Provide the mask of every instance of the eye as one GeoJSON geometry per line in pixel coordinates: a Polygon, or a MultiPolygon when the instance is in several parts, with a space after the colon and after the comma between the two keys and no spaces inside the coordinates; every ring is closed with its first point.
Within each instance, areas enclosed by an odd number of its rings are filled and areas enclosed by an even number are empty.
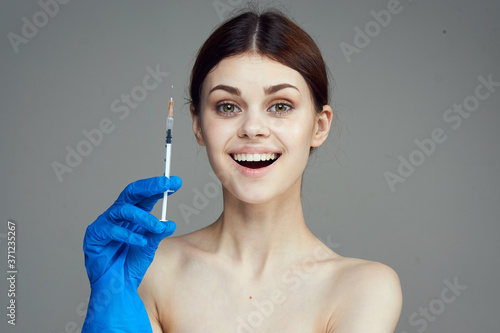
{"type": "Polygon", "coordinates": [[[221,112],[225,114],[230,114],[235,112],[240,109],[235,105],[231,103],[222,103],[218,105],[217,105],[216,109],[221,112]]]}
{"type": "Polygon", "coordinates": [[[274,104],[269,110],[276,113],[285,113],[291,110],[292,108],[292,106],[291,106],[286,103],[276,103],[278,104],[274,104]]]}

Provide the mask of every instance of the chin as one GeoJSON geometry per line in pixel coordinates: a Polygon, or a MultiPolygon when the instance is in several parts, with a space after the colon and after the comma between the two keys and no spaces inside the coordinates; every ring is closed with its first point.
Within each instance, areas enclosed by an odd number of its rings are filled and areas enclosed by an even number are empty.
{"type": "Polygon", "coordinates": [[[234,200],[239,201],[243,203],[257,205],[266,203],[272,200],[274,196],[270,193],[271,191],[260,188],[256,188],[259,186],[255,186],[254,188],[233,188],[235,187],[229,188],[225,188],[226,194],[230,196],[234,200]]]}
{"type": "MultiPolygon", "coordinates": [[[[294,184],[289,184],[283,188],[285,182],[276,180],[276,184],[269,184],[269,181],[265,182],[256,182],[252,184],[245,184],[243,187],[242,184],[235,185],[234,182],[231,187],[225,189],[228,193],[226,194],[231,196],[235,199],[243,203],[255,205],[259,205],[269,203],[276,200],[282,202],[288,198],[295,197],[297,192],[300,193],[300,179],[298,182],[299,185],[296,190],[294,184]]],[[[299,199],[300,195],[298,195],[299,199]]]]}

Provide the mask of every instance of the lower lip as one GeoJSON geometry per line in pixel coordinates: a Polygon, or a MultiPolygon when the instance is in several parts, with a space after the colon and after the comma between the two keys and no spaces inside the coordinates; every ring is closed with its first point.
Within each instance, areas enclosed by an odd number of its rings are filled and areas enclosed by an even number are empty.
{"type": "Polygon", "coordinates": [[[269,172],[271,171],[271,170],[277,162],[278,160],[268,166],[262,168],[254,169],[245,167],[241,165],[230,156],[231,160],[235,163],[236,167],[237,170],[243,175],[247,177],[257,178],[265,175],[269,172]]]}

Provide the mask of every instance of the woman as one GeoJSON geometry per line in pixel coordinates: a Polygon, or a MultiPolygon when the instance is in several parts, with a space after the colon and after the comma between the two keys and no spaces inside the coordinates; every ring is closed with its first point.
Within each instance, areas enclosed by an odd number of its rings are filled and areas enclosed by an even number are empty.
{"type": "Polygon", "coordinates": [[[183,236],[167,238],[176,229],[173,223],[162,223],[149,213],[165,190],[175,191],[181,186],[178,178],[157,177],[132,183],[112,206],[87,229],[84,248],[92,291],[83,332],[285,332],[324,332],[335,333],[394,332],[401,309],[401,288],[397,274],[389,267],[380,263],[340,256],[321,243],[306,226],[301,205],[301,182],[310,152],[326,141],[334,113],[328,103],[328,82],[326,66],[314,41],[302,30],[279,12],[270,11],[260,14],[249,11],[231,19],[215,30],[201,48],[192,71],[190,91],[194,134],[199,144],[206,147],[210,164],[222,183],[224,209],[217,220],[205,228],[183,236]]]}

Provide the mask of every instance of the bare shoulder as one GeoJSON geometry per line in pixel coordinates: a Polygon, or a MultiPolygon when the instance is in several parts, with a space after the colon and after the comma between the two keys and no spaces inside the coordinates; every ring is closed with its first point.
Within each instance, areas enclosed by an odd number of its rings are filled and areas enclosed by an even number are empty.
{"type": "MultiPolygon", "coordinates": [[[[204,229],[201,229],[184,235],[166,238],[161,241],[155,255],[154,260],[148,272],[150,271],[155,274],[158,273],[157,270],[163,270],[167,269],[171,272],[180,268],[179,266],[186,262],[195,255],[203,241],[203,235],[204,229]]],[[[169,274],[169,276],[173,276],[173,274],[169,274]]]]}
{"type": "Polygon", "coordinates": [[[147,271],[140,285],[139,289],[141,296],[145,298],[149,296],[153,299],[162,295],[158,295],[158,287],[163,286],[160,290],[169,290],[165,286],[171,283],[175,283],[175,279],[178,275],[179,270],[182,269],[182,265],[189,261],[188,259],[193,256],[193,252],[196,252],[196,247],[197,239],[201,237],[198,234],[200,230],[191,233],[179,236],[165,238],[160,243],[158,248],[155,253],[154,259],[147,271]]]}
{"type": "Polygon", "coordinates": [[[328,329],[328,333],[342,333],[347,332],[351,333],[362,332],[386,333],[394,331],[400,316],[402,304],[402,294],[400,280],[395,270],[383,263],[353,258],[342,257],[337,259],[338,269],[335,280],[338,300],[337,305],[331,316],[328,329]]]}
{"type": "Polygon", "coordinates": [[[350,285],[357,288],[368,287],[370,288],[375,286],[380,287],[384,286],[386,287],[397,286],[400,290],[400,285],[399,278],[395,270],[390,267],[389,266],[379,262],[354,258],[342,257],[338,259],[340,268],[339,269],[339,282],[348,286],[350,285]]]}

